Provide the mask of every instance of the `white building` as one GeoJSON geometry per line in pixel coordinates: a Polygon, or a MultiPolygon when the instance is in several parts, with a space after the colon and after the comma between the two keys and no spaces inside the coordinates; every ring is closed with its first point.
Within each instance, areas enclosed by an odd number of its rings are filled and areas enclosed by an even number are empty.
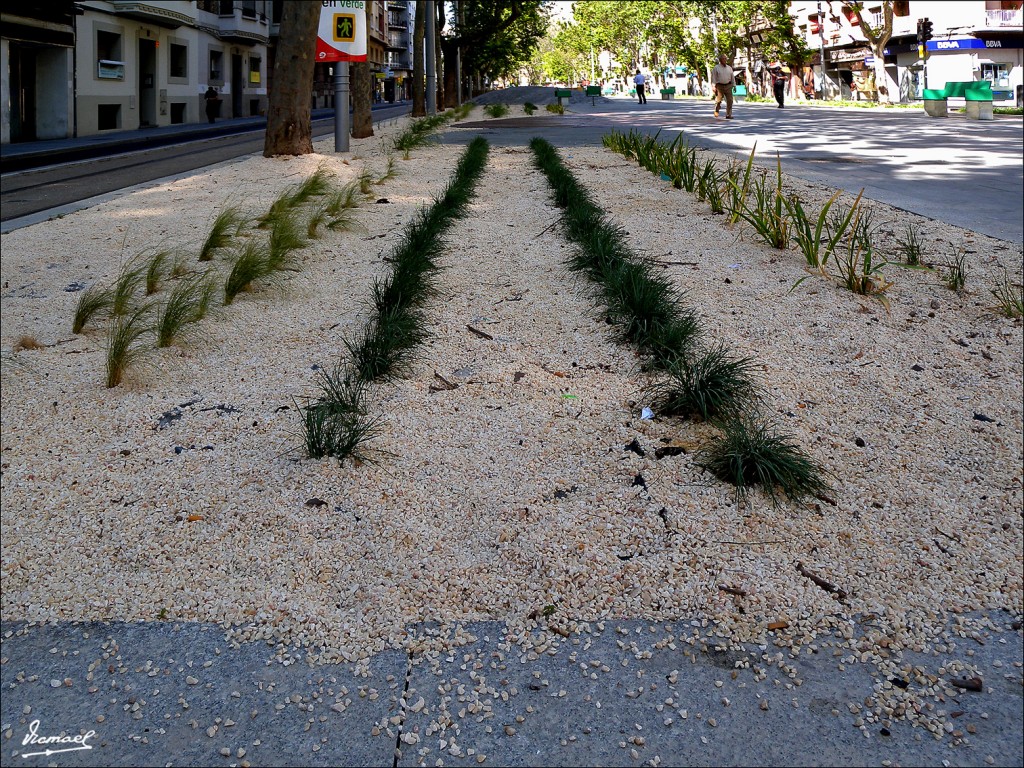
{"type": "Polygon", "coordinates": [[[145,2],[122,0],[66,2],[51,0],[44,2],[5,3],[0,31],[1,142],[84,136],[110,130],[143,128],[206,121],[204,93],[211,85],[220,95],[219,118],[263,115],[267,98],[268,58],[272,5],[271,0],[181,0],[145,2]],[[57,39],[54,26],[64,33],[57,39]]]}
{"type": "MultiPolygon", "coordinates": [[[[824,51],[825,86],[832,97],[877,98],[877,85],[887,88],[893,101],[910,102],[920,98],[923,88],[941,89],[947,81],[991,80],[996,106],[1020,105],[1024,67],[1024,32],[1021,0],[969,0],[957,2],[944,2],[937,0],[896,0],[893,4],[894,12],[892,36],[885,50],[886,83],[874,83],[873,55],[848,4],[841,2],[791,2],[790,7],[796,30],[802,34],[811,50],[824,51]],[[926,56],[921,58],[917,39],[918,21],[927,18],[933,26],[932,39],[926,43],[926,56]]],[[[881,3],[867,2],[864,16],[876,27],[882,25],[881,3]]],[[[820,54],[815,61],[815,80],[821,84],[820,54]]]]}

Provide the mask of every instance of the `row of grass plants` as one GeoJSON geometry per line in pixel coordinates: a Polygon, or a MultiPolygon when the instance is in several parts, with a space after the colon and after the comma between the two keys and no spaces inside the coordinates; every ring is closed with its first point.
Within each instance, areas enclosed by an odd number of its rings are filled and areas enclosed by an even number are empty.
{"type": "Polygon", "coordinates": [[[444,236],[453,222],[466,215],[477,183],[487,163],[489,144],[481,137],[476,137],[459,160],[450,182],[429,207],[421,209],[407,228],[387,260],[392,266],[390,274],[376,280],[373,287],[371,315],[355,334],[344,341],[346,352],[335,365],[318,371],[319,395],[300,408],[305,451],[310,458],[365,459],[364,445],[379,434],[381,417],[368,413],[367,389],[372,383],[399,378],[408,372],[416,349],[427,337],[425,307],[437,294],[438,257],[444,247],[444,236]]]}
{"type": "Polygon", "coordinates": [[[944,264],[932,265],[926,262],[926,246],[919,231],[910,224],[897,236],[893,255],[887,258],[879,256],[877,229],[871,222],[871,210],[864,204],[863,189],[849,206],[841,202],[842,191],[835,192],[817,211],[808,209],[798,195],[786,193],[780,159],[777,154],[774,175],[765,170],[753,171],[756,144],[744,165],[735,161],[723,168],[713,156],[702,162],[697,156],[697,150],[680,134],[669,144],[633,129],[627,134],[613,131],[603,137],[604,146],[628,158],[708,203],[714,214],[726,214],[729,226],[742,220],[761,241],[774,249],[787,250],[794,244],[804,258],[808,276],[797,281],[795,288],[811,275],[829,279],[857,294],[876,298],[888,308],[887,292],[894,284],[884,276],[888,267],[928,270],[941,269],[946,272],[943,281],[952,291],[963,292],[966,284],[966,266],[963,258],[952,258],[944,264]]]}
{"type": "MultiPolygon", "coordinates": [[[[195,259],[200,265],[190,266],[188,254],[170,247],[142,253],[128,261],[110,286],[93,285],[81,293],[72,322],[72,331],[77,335],[101,318],[108,321],[106,352],[106,385],[111,388],[120,385],[126,372],[154,349],[183,343],[191,334],[195,324],[207,317],[216,306],[231,304],[240,293],[250,290],[257,280],[275,284],[283,274],[301,269],[296,254],[325,229],[336,231],[352,229],[354,222],[352,211],[361,203],[358,180],[337,187],[330,173],[322,166],[300,183],[289,187],[274,200],[268,211],[254,222],[248,222],[236,206],[228,205],[216,215],[195,259]],[[163,301],[158,294],[165,288],[169,289],[163,301]]],[[[381,183],[395,173],[392,164],[375,183],[381,183]]]]}
{"type": "MultiPolygon", "coordinates": [[[[700,466],[720,479],[732,483],[741,502],[756,484],[776,503],[780,491],[789,499],[826,492],[825,472],[786,435],[776,434],[759,411],[761,392],[754,375],[754,359],[737,355],[721,342],[705,342],[699,316],[684,303],[683,296],[653,263],[630,251],[623,229],[612,222],[562,161],[556,149],[544,139],[534,138],[530,144],[536,166],[548,179],[566,238],[575,246],[565,262],[568,270],[588,279],[591,298],[601,307],[607,321],[616,329],[617,340],[635,345],[651,380],[649,395],[656,410],[666,415],[699,418],[719,426],[721,437],[713,441],[698,460],[700,466]]],[[[645,151],[659,151],[650,142],[645,151]]]]}

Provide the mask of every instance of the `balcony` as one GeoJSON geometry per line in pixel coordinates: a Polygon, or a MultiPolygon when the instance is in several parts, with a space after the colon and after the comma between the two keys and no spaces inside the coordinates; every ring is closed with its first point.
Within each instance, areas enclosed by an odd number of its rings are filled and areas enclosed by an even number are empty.
{"type": "Polygon", "coordinates": [[[268,19],[264,15],[235,7],[232,14],[218,16],[218,26],[215,32],[218,38],[230,42],[245,44],[266,44],[269,40],[270,33],[268,19]]]}
{"type": "Polygon", "coordinates": [[[1024,26],[1024,9],[1008,9],[986,10],[986,28],[993,29],[1020,27],[1024,26]]]}
{"type": "Polygon", "coordinates": [[[196,20],[194,3],[188,2],[180,2],[157,4],[153,3],[137,2],[133,0],[111,0],[110,4],[115,15],[140,21],[157,26],[169,29],[174,29],[187,25],[194,25],[196,20]]]}

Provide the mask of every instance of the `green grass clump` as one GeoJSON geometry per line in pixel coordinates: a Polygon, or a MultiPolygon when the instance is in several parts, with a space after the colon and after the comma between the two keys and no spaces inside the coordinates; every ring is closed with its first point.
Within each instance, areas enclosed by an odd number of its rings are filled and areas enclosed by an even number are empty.
{"type": "Polygon", "coordinates": [[[154,254],[150,259],[146,267],[145,276],[145,295],[149,296],[158,291],[160,283],[168,271],[172,253],[166,250],[161,250],[154,254]]]}
{"type": "Polygon", "coordinates": [[[898,248],[903,258],[905,264],[912,266],[924,266],[925,247],[921,236],[917,229],[911,224],[908,224],[905,229],[903,235],[898,238],[898,248]]]}
{"type": "Polygon", "coordinates": [[[758,395],[758,387],[754,380],[755,360],[751,357],[739,357],[729,351],[720,341],[694,360],[681,355],[667,369],[663,378],[654,385],[651,393],[656,411],[667,415],[688,417],[695,416],[705,420],[734,416],[746,411],[758,395]]]}
{"type": "Polygon", "coordinates": [[[322,165],[302,182],[286,189],[275,199],[267,213],[259,219],[258,228],[265,229],[271,227],[278,218],[286,216],[315,198],[332,194],[331,173],[322,165]]]}
{"type": "Polygon", "coordinates": [[[157,339],[156,344],[157,348],[165,348],[180,340],[187,326],[203,319],[211,307],[216,290],[216,284],[210,275],[203,276],[183,282],[176,286],[166,301],[157,310],[156,322],[154,327],[157,339]]]}
{"type": "Polygon", "coordinates": [[[814,218],[808,214],[797,196],[793,196],[782,198],[792,222],[794,238],[804,257],[808,269],[822,275],[826,274],[826,264],[846,234],[859,209],[860,200],[863,194],[863,188],[852,206],[832,219],[831,226],[829,217],[831,209],[843,191],[837,191],[826,203],[814,218]]]}
{"type": "Polygon", "coordinates": [[[297,271],[293,253],[306,246],[307,242],[300,228],[297,212],[291,212],[278,216],[273,222],[268,243],[266,268],[268,272],[285,271],[297,271]]]}
{"type": "Polygon", "coordinates": [[[139,288],[144,283],[147,267],[134,262],[123,267],[112,289],[111,314],[116,317],[125,315],[131,310],[139,288]]]}
{"type": "Polygon", "coordinates": [[[358,340],[346,340],[345,345],[353,361],[353,365],[360,380],[366,382],[397,379],[409,372],[412,363],[411,352],[427,338],[425,316],[419,311],[411,307],[395,307],[380,313],[365,325],[358,340]]]}
{"type": "Polygon", "coordinates": [[[72,327],[72,332],[76,334],[81,333],[87,323],[95,316],[108,313],[113,305],[113,293],[112,289],[99,286],[91,286],[82,292],[76,306],[72,327]]]}
{"type": "Polygon", "coordinates": [[[483,110],[486,115],[493,118],[499,118],[508,114],[510,110],[506,104],[495,103],[484,106],[483,110]]]}
{"type": "Polygon", "coordinates": [[[722,423],[722,435],[701,452],[697,459],[698,466],[735,487],[738,501],[745,501],[752,487],[757,486],[763,489],[776,504],[779,490],[792,500],[829,492],[824,469],[793,443],[790,436],[774,433],[766,422],[758,417],[739,416],[722,423]]]}
{"type": "Polygon", "coordinates": [[[538,108],[537,105],[530,102],[525,102],[523,106],[524,112],[529,116],[533,114],[538,108]]]}
{"type": "Polygon", "coordinates": [[[546,110],[554,114],[562,115],[565,113],[565,109],[563,105],[555,103],[551,103],[546,105],[546,110]]]}
{"type": "Polygon", "coordinates": [[[107,343],[106,358],[106,386],[111,389],[121,383],[126,372],[147,353],[148,347],[138,343],[140,338],[152,330],[147,318],[151,308],[148,304],[136,308],[130,313],[115,317],[110,325],[107,343]]]}
{"type": "Polygon", "coordinates": [[[224,284],[224,305],[230,305],[238,294],[249,289],[254,281],[266,277],[272,273],[269,267],[269,253],[266,245],[255,240],[250,240],[238,250],[232,263],[232,267],[224,284]]]}
{"type": "Polygon", "coordinates": [[[1005,317],[1013,319],[1020,319],[1024,314],[1024,285],[1010,282],[1008,274],[1004,271],[1003,277],[997,287],[991,291],[996,300],[995,310],[1005,317]]]}
{"type": "Polygon", "coordinates": [[[202,262],[211,260],[216,250],[223,248],[230,244],[232,238],[238,235],[244,225],[244,219],[237,207],[231,206],[222,210],[215,219],[199,253],[198,260],[202,262]]]}
{"type": "Polygon", "coordinates": [[[366,385],[351,368],[339,365],[332,370],[318,370],[318,378],[321,389],[320,397],[302,409],[304,438],[306,454],[312,458],[334,457],[341,461],[347,458],[366,460],[363,445],[379,434],[382,419],[368,417],[366,406],[366,385]]]}
{"type": "Polygon", "coordinates": [[[403,152],[403,158],[408,160],[412,150],[434,143],[433,132],[446,121],[440,114],[419,119],[414,121],[397,137],[393,140],[392,149],[403,152]]]}
{"type": "Polygon", "coordinates": [[[385,171],[376,180],[376,184],[382,184],[398,176],[399,171],[398,170],[394,155],[389,153],[387,154],[385,171]]]}
{"type": "Polygon", "coordinates": [[[951,290],[955,292],[960,293],[964,291],[966,284],[966,275],[968,270],[966,258],[967,254],[965,249],[962,245],[954,251],[952,259],[944,266],[948,270],[945,279],[946,286],[951,290]]]}
{"type": "Polygon", "coordinates": [[[739,217],[745,220],[762,240],[771,247],[783,250],[788,247],[790,240],[790,221],[786,207],[786,198],[783,192],[783,180],[780,158],[777,154],[777,175],[775,184],[770,183],[766,172],[760,175],[751,189],[754,205],[744,202],[739,217]]]}

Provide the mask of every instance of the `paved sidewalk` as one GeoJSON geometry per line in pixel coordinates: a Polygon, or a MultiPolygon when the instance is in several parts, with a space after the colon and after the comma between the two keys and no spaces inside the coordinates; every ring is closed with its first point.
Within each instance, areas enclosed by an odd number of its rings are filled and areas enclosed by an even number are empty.
{"type": "MultiPolygon", "coordinates": [[[[0,146],[0,172],[5,173],[118,153],[179,143],[191,140],[264,130],[266,126],[266,117],[242,117],[218,120],[214,123],[193,123],[108,132],[96,135],[7,144],[0,146]]],[[[311,110],[312,122],[334,118],[334,108],[311,110]]],[[[375,110],[404,105],[408,102],[400,101],[393,103],[384,102],[371,106],[375,110]]]]}
{"type": "MultiPolygon", "coordinates": [[[[306,665],[299,653],[254,642],[233,649],[217,626],[174,623],[32,626],[3,624],[1,765],[300,765],[403,766],[428,765],[590,766],[631,765],[879,765],[1022,766],[1021,630],[1006,614],[993,614],[993,630],[946,638],[935,655],[893,652],[894,673],[881,676],[875,664],[853,663],[851,650],[837,638],[820,638],[797,654],[774,645],[737,647],[695,622],[606,621],[578,634],[538,630],[523,646],[509,638],[502,623],[477,623],[455,629],[410,627],[412,651],[388,650],[359,665],[306,665]],[[38,752],[68,746],[26,743],[26,737],[88,734],[89,749],[42,756],[38,752]],[[916,705],[941,737],[904,719],[885,720],[884,707],[916,705]],[[981,691],[964,690],[951,685],[963,663],[982,679],[981,691]]],[[[853,628],[855,639],[872,630],[868,623],[853,628]]]]}

